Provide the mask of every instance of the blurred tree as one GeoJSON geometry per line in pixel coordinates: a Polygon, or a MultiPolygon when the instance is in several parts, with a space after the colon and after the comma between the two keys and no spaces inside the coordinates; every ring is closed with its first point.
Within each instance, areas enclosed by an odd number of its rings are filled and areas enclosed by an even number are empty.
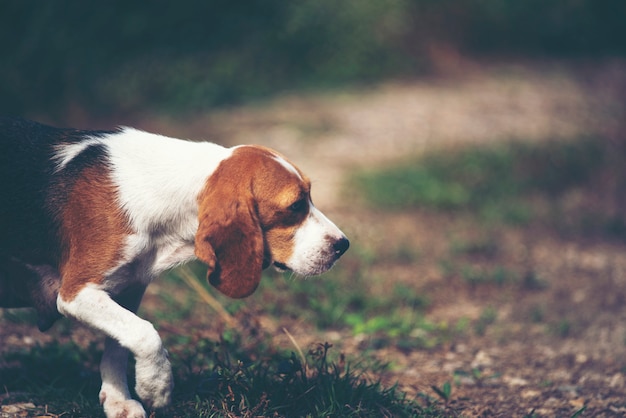
{"type": "Polygon", "coordinates": [[[443,41],[469,53],[544,54],[623,54],[626,50],[626,3],[622,0],[337,0],[249,0],[241,3],[224,0],[193,0],[165,1],[113,0],[95,3],[78,0],[3,0],[0,4],[0,113],[20,114],[36,112],[59,117],[71,106],[79,106],[102,113],[145,108],[187,111],[236,102],[288,89],[335,85],[339,83],[371,81],[383,77],[420,74],[428,66],[426,50],[430,44],[443,41]]]}

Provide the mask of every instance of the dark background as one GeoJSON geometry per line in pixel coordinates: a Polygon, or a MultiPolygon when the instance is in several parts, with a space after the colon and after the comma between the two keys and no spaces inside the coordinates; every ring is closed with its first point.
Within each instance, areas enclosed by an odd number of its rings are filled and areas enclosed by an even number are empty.
{"type": "Polygon", "coordinates": [[[86,114],[117,115],[127,112],[165,111],[169,113],[201,111],[211,107],[237,104],[286,91],[336,87],[340,85],[368,83],[386,78],[414,78],[436,71],[432,55],[443,49],[479,57],[547,57],[592,59],[604,56],[623,56],[626,52],[626,3],[622,0],[307,0],[255,0],[235,2],[227,0],[197,0],[157,1],[118,0],[105,2],[14,0],[0,2],[0,113],[37,117],[61,123],[67,114],[78,108],[86,114]]]}

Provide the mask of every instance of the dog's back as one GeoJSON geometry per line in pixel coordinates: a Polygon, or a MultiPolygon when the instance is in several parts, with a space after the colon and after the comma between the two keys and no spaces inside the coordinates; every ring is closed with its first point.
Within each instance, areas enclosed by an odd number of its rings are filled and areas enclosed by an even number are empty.
{"type": "Polygon", "coordinates": [[[62,142],[67,143],[78,142],[91,135],[98,135],[104,133],[55,128],[22,119],[0,118],[0,177],[6,179],[0,190],[0,257],[15,257],[31,264],[58,264],[58,253],[56,215],[55,211],[60,205],[56,204],[65,200],[69,189],[77,174],[76,170],[67,169],[56,173],[56,163],[53,158],[55,146],[62,142]]]}
{"type": "Polygon", "coordinates": [[[18,119],[0,119],[0,176],[6,180],[0,188],[0,258],[14,257],[32,262],[51,261],[49,251],[50,236],[45,236],[45,232],[51,232],[51,218],[45,210],[46,189],[50,178],[49,174],[53,169],[50,154],[53,145],[50,129],[36,123],[18,119]]]}

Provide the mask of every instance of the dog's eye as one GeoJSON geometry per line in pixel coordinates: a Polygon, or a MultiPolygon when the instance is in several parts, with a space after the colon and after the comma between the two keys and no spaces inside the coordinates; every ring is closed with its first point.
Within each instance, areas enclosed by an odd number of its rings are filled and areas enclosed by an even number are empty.
{"type": "Polygon", "coordinates": [[[307,202],[306,199],[301,199],[297,201],[290,206],[289,209],[294,212],[299,212],[303,211],[306,207],[307,202]]]}

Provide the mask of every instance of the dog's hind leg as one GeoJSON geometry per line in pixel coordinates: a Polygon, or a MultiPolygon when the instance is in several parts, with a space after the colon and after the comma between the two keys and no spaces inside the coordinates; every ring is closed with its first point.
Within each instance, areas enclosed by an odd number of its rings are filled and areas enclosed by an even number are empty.
{"type": "Polygon", "coordinates": [[[33,307],[37,312],[38,318],[37,323],[40,330],[45,331],[51,327],[55,321],[61,317],[56,306],[56,300],[61,283],[61,279],[56,269],[48,265],[41,265],[33,266],[14,258],[4,258],[0,263],[0,307],[33,307]]]}
{"type": "Polygon", "coordinates": [[[127,348],[121,347],[117,341],[111,338],[107,337],[105,343],[105,347],[100,366],[100,370],[102,381],[102,385],[99,395],[99,399],[107,417],[113,417],[122,416],[132,418],[144,418],[146,414],[141,404],[137,401],[131,398],[128,388],[127,377],[126,372],[129,352],[127,348]]]}
{"type": "MultiPolygon", "coordinates": [[[[120,415],[130,417],[145,417],[145,412],[140,403],[132,399],[128,390],[127,375],[127,366],[129,353],[128,349],[123,347],[114,339],[107,337],[105,343],[104,351],[100,365],[102,384],[99,396],[100,402],[103,406],[107,416],[115,416],[120,415]]],[[[145,289],[141,288],[126,289],[116,300],[120,305],[132,312],[136,312],[138,308],[145,289]]]]}
{"type": "Polygon", "coordinates": [[[48,330],[61,315],[58,311],[56,302],[61,283],[61,279],[59,274],[55,269],[48,265],[36,266],[27,265],[28,268],[39,276],[39,280],[31,284],[30,289],[30,294],[32,303],[37,312],[38,317],[37,322],[38,327],[42,332],[48,330]]]}

